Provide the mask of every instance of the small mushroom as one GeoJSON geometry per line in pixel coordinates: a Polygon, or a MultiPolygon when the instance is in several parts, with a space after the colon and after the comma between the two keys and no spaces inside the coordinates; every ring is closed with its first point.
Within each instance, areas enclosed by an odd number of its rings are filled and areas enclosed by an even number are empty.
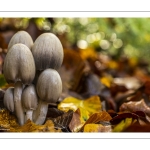
{"type": "Polygon", "coordinates": [[[48,108],[48,104],[51,103],[56,103],[61,94],[62,90],[62,82],[60,76],[56,70],[52,69],[45,69],[40,75],[38,79],[36,87],[37,93],[37,94],[39,97],[40,98],[39,103],[37,110],[33,113],[35,121],[34,119],[34,122],[37,124],[43,124],[46,118],[48,108]]]}
{"type": "Polygon", "coordinates": [[[8,83],[15,83],[14,94],[15,112],[18,119],[19,124],[22,125],[24,124],[24,114],[22,106],[21,97],[23,86],[23,84],[28,85],[32,82],[35,76],[35,64],[33,56],[30,50],[26,45],[19,43],[20,44],[16,44],[11,47],[6,56],[4,62],[3,70],[5,78],[8,83]]]}
{"type": "Polygon", "coordinates": [[[32,50],[31,50],[35,61],[36,69],[42,71],[48,68],[57,69],[55,70],[59,69],[62,64],[63,58],[64,57],[62,44],[61,43],[57,36],[51,33],[43,33],[36,39],[33,45],[32,50]]]}
{"type": "Polygon", "coordinates": [[[10,48],[15,44],[21,43],[26,45],[30,50],[33,45],[33,41],[31,37],[28,33],[29,32],[23,31],[18,31],[18,32],[14,34],[10,41],[8,45],[8,52],[10,48]]]}
{"type": "Polygon", "coordinates": [[[10,112],[14,112],[14,87],[9,87],[5,92],[3,101],[4,105],[10,112]]]}
{"type": "Polygon", "coordinates": [[[36,110],[38,103],[38,98],[35,87],[32,83],[31,85],[25,87],[22,93],[22,102],[23,106],[25,109],[26,112],[25,123],[29,118],[32,122],[32,115],[34,110],[36,110]]]}

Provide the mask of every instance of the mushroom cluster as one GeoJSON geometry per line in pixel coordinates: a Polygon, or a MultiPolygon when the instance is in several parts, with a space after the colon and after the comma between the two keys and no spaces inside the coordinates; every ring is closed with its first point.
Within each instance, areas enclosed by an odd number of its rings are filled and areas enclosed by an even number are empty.
{"type": "Polygon", "coordinates": [[[18,31],[11,39],[8,45],[8,51],[6,56],[4,62],[3,70],[5,79],[9,83],[14,83],[14,87],[9,87],[6,91],[4,97],[3,103],[7,109],[15,114],[17,118],[20,125],[22,125],[29,119],[35,123],[41,125],[45,122],[46,117],[49,103],[56,103],[60,96],[62,91],[62,83],[61,78],[57,70],[61,67],[63,60],[64,55],[63,52],[63,48],[61,43],[57,36],[52,33],[44,33],[39,36],[34,42],[29,34],[25,31],[18,31]]]}

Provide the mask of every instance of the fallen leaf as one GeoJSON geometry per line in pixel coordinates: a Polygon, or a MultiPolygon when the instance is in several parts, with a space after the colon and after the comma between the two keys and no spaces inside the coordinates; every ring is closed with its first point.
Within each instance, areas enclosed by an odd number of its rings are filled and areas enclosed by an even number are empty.
{"type": "Polygon", "coordinates": [[[143,112],[150,117],[150,107],[147,106],[143,98],[142,100],[138,101],[132,101],[125,103],[122,104],[119,109],[121,111],[128,111],[132,112],[141,111],[143,112]]]}
{"type": "Polygon", "coordinates": [[[111,109],[110,108],[107,112],[109,113],[112,118],[116,116],[117,116],[117,112],[111,109]]]}
{"type": "Polygon", "coordinates": [[[122,131],[125,132],[150,132],[150,124],[148,124],[142,125],[137,122],[135,123],[134,123],[122,131]]]}
{"type": "Polygon", "coordinates": [[[121,132],[131,125],[133,123],[133,119],[131,118],[126,118],[126,119],[121,121],[120,123],[116,125],[112,131],[113,132],[121,132]]]}
{"type": "Polygon", "coordinates": [[[91,116],[93,113],[100,112],[102,108],[101,103],[100,97],[98,96],[91,96],[91,97],[83,101],[83,108],[84,108],[89,112],[89,116],[91,116]]]}
{"type": "Polygon", "coordinates": [[[81,132],[83,130],[85,125],[88,124],[95,123],[95,124],[101,121],[109,121],[113,118],[105,111],[102,111],[98,113],[95,113],[89,117],[89,118],[85,123],[80,130],[81,132]]]}
{"type": "Polygon", "coordinates": [[[119,114],[111,119],[110,122],[112,125],[115,125],[121,122],[121,121],[126,119],[127,118],[137,119],[140,117],[138,115],[133,113],[127,112],[119,114]]]}
{"type": "MultiPolygon", "coordinates": [[[[88,113],[88,116],[92,115],[94,113],[101,111],[101,106],[102,108],[100,98],[97,96],[91,96],[91,97],[85,100],[83,100],[77,99],[73,97],[69,97],[65,99],[61,102],[58,105],[58,109],[59,109],[66,112],[69,110],[73,110],[74,112],[79,108],[81,109],[79,110],[83,112],[80,112],[85,114],[85,116],[87,116],[88,113]]],[[[84,115],[81,114],[83,117],[84,118],[84,115]]],[[[88,117],[85,117],[86,118],[88,117]]]]}
{"type": "Polygon", "coordinates": [[[86,124],[84,127],[84,131],[82,132],[111,132],[112,131],[112,127],[110,126],[104,126],[100,124],[86,124]]]}
{"type": "Polygon", "coordinates": [[[114,83],[112,85],[111,83],[110,90],[111,94],[114,98],[118,93],[123,93],[128,91],[128,89],[123,85],[118,85],[114,83]]]}
{"type": "Polygon", "coordinates": [[[73,114],[72,120],[71,121],[69,125],[69,129],[73,132],[78,132],[81,128],[83,126],[84,122],[81,118],[83,118],[81,116],[80,109],[77,109],[73,114]]]}
{"type": "Polygon", "coordinates": [[[134,113],[140,117],[144,117],[145,119],[146,115],[143,111],[134,111],[136,112],[132,112],[134,113]]]}
{"type": "Polygon", "coordinates": [[[65,132],[66,131],[67,133],[69,126],[69,125],[73,116],[73,112],[74,111],[70,110],[69,111],[63,114],[62,115],[55,118],[47,118],[47,120],[52,120],[54,124],[56,129],[60,129],[65,132]]]}

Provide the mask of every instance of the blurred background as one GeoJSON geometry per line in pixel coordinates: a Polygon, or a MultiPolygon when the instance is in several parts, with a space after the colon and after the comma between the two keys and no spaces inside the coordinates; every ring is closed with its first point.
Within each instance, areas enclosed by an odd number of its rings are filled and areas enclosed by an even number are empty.
{"type": "Polygon", "coordinates": [[[121,56],[130,57],[134,57],[138,59],[144,59],[149,61],[150,53],[149,47],[150,43],[150,18],[0,18],[0,49],[6,49],[9,41],[12,36],[16,31],[21,30],[25,30],[30,33],[34,41],[37,37],[37,36],[44,32],[52,32],[56,34],[60,39],[65,49],[80,49],[84,50],[89,49],[93,49],[97,52],[100,52],[111,56],[117,59],[121,56]]]}
{"type": "MultiPolygon", "coordinates": [[[[92,95],[100,95],[102,100],[103,99],[108,102],[109,108],[116,110],[118,106],[115,106],[118,101],[118,95],[123,92],[123,93],[138,89],[144,83],[150,80],[149,74],[150,72],[150,18],[0,18],[0,75],[2,72],[2,67],[3,61],[7,52],[7,46],[12,36],[19,30],[25,30],[30,34],[34,42],[40,34],[47,32],[51,32],[57,35],[63,45],[64,51],[64,59],[62,67],[59,71],[63,82],[63,93],[60,101],[64,98],[70,95],[79,98],[87,98],[92,95]]],[[[4,87],[5,84],[4,77],[1,74],[0,78],[0,88],[4,87]]]]}

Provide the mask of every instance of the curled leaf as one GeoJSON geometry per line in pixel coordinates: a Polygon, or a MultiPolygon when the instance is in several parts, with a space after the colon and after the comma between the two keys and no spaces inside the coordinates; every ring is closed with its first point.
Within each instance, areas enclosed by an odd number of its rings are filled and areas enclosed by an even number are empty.
{"type": "Polygon", "coordinates": [[[150,116],[150,107],[148,107],[143,99],[142,100],[133,102],[132,101],[125,103],[123,103],[120,107],[120,111],[131,111],[129,112],[143,111],[146,115],[150,116]]]}
{"type": "Polygon", "coordinates": [[[134,113],[126,112],[127,113],[118,114],[118,115],[114,117],[110,120],[111,124],[115,125],[116,124],[120,123],[121,121],[126,119],[127,118],[132,118],[134,121],[134,119],[138,119],[140,117],[138,115],[134,113]]]}

